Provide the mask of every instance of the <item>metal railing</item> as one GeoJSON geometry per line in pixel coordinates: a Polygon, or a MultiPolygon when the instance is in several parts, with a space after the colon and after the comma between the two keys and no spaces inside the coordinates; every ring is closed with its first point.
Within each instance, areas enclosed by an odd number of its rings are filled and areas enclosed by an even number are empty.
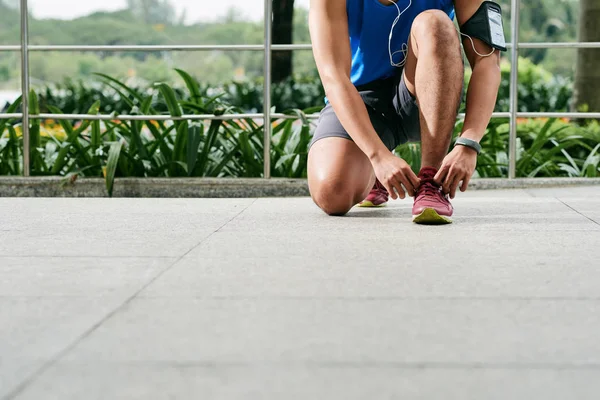
{"type": "MultiPolygon", "coordinates": [[[[270,179],[271,119],[296,119],[297,116],[271,112],[271,51],[312,50],[311,44],[294,44],[280,45],[272,44],[272,4],[272,0],[264,0],[264,45],[117,45],[113,46],[99,45],[29,45],[29,36],[28,17],[29,13],[28,0],[20,0],[21,14],[21,44],[0,46],[0,52],[21,51],[22,107],[22,113],[0,114],[0,118],[22,118],[23,146],[23,176],[30,176],[30,146],[29,121],[33,119],[138,120],[195,120],[255,118],[264,120],[264,178],[270,179]],[[184,115],[177,117],[166,115],[99,115],[77,114],[29,114],[29,52],[34,51],[40,52],[53,51],[68,52],[115,52],[130,51],[153,52],[176,51],[215,51],[264,51],[264,107],[262,113],[211,115],[184,115]]],[[[600,112],[518,112],[518,61],[519,49],[533,49],[538,48],[557,49],[600,48],[600,42],[570,42],[538,43],[518,42],[519,16],[520,0],[511,0],[511,42],[506,45],[510,49],[511,61],[510,94],[510,112],[494,112],[491,118],[505,118],[510,120],[509,145],[509,165],[508,178],[516,178],[517,138],[517,118],[535,118],[539,117],[556,118],[600,118],[600,112]]],[[[313,120],[319,115],[307,115],[313,120]]],[[[464,114],[459,114],[457,118],[464,118],[464,114]]]]}

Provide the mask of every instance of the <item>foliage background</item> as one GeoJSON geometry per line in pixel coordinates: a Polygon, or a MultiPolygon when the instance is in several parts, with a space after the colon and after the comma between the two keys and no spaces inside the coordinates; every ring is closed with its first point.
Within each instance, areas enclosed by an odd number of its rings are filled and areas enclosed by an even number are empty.
{"type": "MultiPolygon", "coordinates": [[[[166,52],[105,52],[91,53],[31,52],[32,110],[51,113],[164,114],[171,115],[234,112],[261,112],[263,103],[262,52],[166,52]]],[[[106,177],[109,193],[114,176],[262,176],[262,121],[193,122],[57,121],[32,121],[32,147],[33,173],[38,175],[101,176],[106,177]]],[[[79,18],[63,21],[30,18],[30,44],[82,45],[263,44],[263,22],[249,20],[232,9],[217,20],[188,23],[177,13],[169,0],[129,0],[127,8],[114,12],[98,12],[79,18]]],[[[600,129],[596,121],[538,120],[519,120],[517,176],[597,176],[600,172],[600,129]]],[[[273,109],[302,117],[297,121],[274,121],[273,149],[271,154],[272,176],[305,177],[307,150],[314,124],[303,118],[304,113],[316,112],[322,107],[324,95],[310,51],[295,51],[293,55],[293,74],[272,86],[273,109]]],[[[567,111],[572,105],[576,52],[572,50],[522,50],[519,65],[519,111],[567,111]]],[[[533,0],[522,4],[520,41],[576,41],[579,0],[533,0]]],[[[506,120],[493,120],[483,141],[484,153],[480,159],[477,176],[500,177],[507,174],[508,125],[506,120]]],[[[22,142],[20,120],[4,120],[0,127],[0,174],[21,174],[22,142]]],[[[0,44],[17,44],[19,35],[19,14],[16,0],[0,0],[0,44]]],[[[2,52],[0,56],[0,91],[13,94],[20,89],[19,53],[2,52]]],[[[293,43],[310,43],[307,9],[296,8],[293,21],[293,43]]],[[[509,58],[503,58],[501,86],[496,111],[509,111],[509,58]]],[[[408,144],[397,149],[397,153],[409,161],[416,170],[419,166],[419,144],[408,144]]],[[[5,111],[19,111],[19,100],[5,106],[5,111]]],[[[509,11],[509,1],[501,0],[502,7],[509,11]]]]}

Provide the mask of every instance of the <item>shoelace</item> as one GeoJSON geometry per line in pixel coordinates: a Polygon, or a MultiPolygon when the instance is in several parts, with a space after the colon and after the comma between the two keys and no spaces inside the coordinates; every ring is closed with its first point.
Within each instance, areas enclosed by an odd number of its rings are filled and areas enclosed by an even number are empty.
{"type": "Polygon", "coordinates": [[[421,184],[418,190],[418,196],[420,197],[428,194],[431,195],[440,195],[440,189],[439,187],[432,178],[422,178],[421,180],[421,184]]]}

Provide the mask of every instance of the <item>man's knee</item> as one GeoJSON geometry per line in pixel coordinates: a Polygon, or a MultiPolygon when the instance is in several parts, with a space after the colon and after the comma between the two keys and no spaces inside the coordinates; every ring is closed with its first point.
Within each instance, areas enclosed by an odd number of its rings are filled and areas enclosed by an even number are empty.
{"type": "Polygon", "coordinates": [[[315,203],[327,214],[333,216],[339,216],[344,215],[354,206],[355,194],[349,189],[348,184],[341,179],[331,178],[327,178],[314,182],[310,189],[311,195],[315,203]]]}
{"type": "Polygon", "coordinates": [[[436,48],[448,50],[456,50],[460,49],[458,35],[452,21],[447,14],[440,10],[428,10],[419,14],[415,19],[412,26],[412,35],[417,41],[417,46],[420,47],[420,42],[424,42],[436,48]]]}

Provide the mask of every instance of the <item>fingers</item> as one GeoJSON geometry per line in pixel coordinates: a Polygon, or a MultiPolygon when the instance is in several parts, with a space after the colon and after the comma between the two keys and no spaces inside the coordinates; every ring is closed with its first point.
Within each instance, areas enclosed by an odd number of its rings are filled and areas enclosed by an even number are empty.
{"type": "Polygon", "coordinates": [[[455,197],[456,190],[459,184],[461,179],[461,175],[458,169],[452,168],[451,167],[443,183],[442,188],[444,193],[449,194],[452,199],[455,197]]]}
{"type": "Polygon", "coordinates": [[[450,170],[444,180],[442,186],[443,193],[448,194],[452,193],[451,192],[453,183],[456,178],[453,170],[450,170]]]}
{"type": "Polygon", "coordinates": [[[414,196],[416,189],[414,185],[410,179],[399,171],[393,176],[384,185],[387,189],[389,185],[389,191],[392,198],[395,199],[399,198],[401,199],[405,199],[407,194],[410,196],[414,196]]]}
{"type": "Polygon", "coordinates": [[[402,186],[401,182],[397,180],[394,180],[393,182],[393,186],[396,190],[400,199],[404,199],[406,196],[406,194],[403,187],[402,186]]]}
{"type": "Polygon", "coordinates": [[[382,183],[386,189],[389,193],[390,197],[395,200],[399,199],[397,198],[403,199],[406,197],[406,193],[403,187],[401,181],[391,178],[387,181],[382,183]]]}
{"type": "Polygon", "coordinates": [[[461,192],[465,192],[467,190],[469,182],[471,177],[467,174],[464,178],[462,184],[460,188],[461,192]]]}
{"type": "Polygon", "coordinates": [[[450,165],[448,164],[443,164],[442,166],[434,177],[434,181],[438,184],[440,185],[444,184],[450,169],[450,165]]]}
{"type": "Polygon", "coordinates": [[[381,181],[381,182],[384,186],[388,192],[390,196],[393,200],[396,200],[398,197],[395,190],[394,191],[394,186],[390,185],[390,183],[386,181],[381,181]]]}
{"type": "Polygon", "coordinates": [[[409,167],[409,170],[406,176],[410,184],[411,185],[405,185],[407,188],[410,196],[414,196],[420,184],[420,181],[416,174],[409,167]]]}
{"type": "Polygon", "coordinates": [[[460,192],[465,192],[467,188],[470,181],[470,175],[466,171],[458,170],[453,170],[451,169],[444,183],[443,187],[444,193],[449,194],[451,199],[454,199],[456,195],[456,190],[460,187],[460,192]]]}
{"type": "Polygon", "coordinates": [[[460,178],[457,176],[456,175],[450,186],[449,195],[450,193],[450,198],[453,199],[455,198],[457,188],[458,188],[460,182],[460,178]]]}
{"type": "Polygon", "coordinates": [[[411,181],[406,177],[402,177],[398,179],[400,182],[406,190],[406,192],[410,197],[414,196],[415,190],[411,181]]]}

